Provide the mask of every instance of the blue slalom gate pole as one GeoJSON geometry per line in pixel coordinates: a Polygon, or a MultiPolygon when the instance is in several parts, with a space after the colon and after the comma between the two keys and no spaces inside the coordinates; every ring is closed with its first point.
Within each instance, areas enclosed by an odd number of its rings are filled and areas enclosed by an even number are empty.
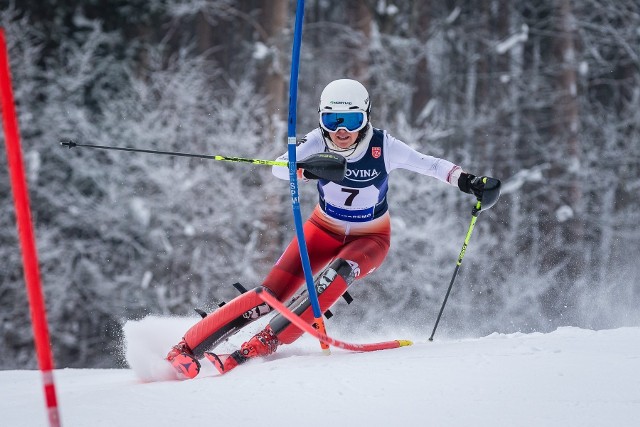
{"type": "MultiPolygon", "coordinates": [[[[308,252],[304,235],[299,200],[298,184],[297,180],[296,145],[297,96],[300,55],[304,14],[304,0],[297,0],[292,55],[289,91],[288,136],[289,178],[293,213],[296,233],[307,289],[315,320],[315,327],[326,335],[326,331],[313,279],[308,252]]],[[[329,352],[329,346],[321,341],[321,347],[325,352],[329,352]]]]}

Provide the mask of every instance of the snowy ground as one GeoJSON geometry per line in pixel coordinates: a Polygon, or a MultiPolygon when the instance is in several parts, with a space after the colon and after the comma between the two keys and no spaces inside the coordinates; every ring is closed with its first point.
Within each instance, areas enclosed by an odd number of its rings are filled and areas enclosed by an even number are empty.
{"type": "MultiPolygon", "coordinates": [[[[564,328],[548,334],[496,334],[476,339],[426,341],[426,336],[384,336],[377,339],[414,339],[415,346],[372,353],[352,353],[335,349],[330,356],[321,355],[317,342],[307,336],[266,359],[253,361],[224,376],[218,376],[212,367],[205,364],[199,378],[189,381],[141,381],[140,377],[162,376],[159,353],[166,352],[166,345],[153,331],[161,330],[164,342],[185,330],[184,320],[155,318],[127,324],[127,359],[134,370],[64,369],[54,372],[63,426],[231,426],[249,424],[259,426],[387,426],[405,424],[416,426],[640,426],[640,327],[598,331],[564,328]]],[[[40,375],[38,371],[0,371],[0,426],[47,426],[40,375]]],[[[341,334],[337,337],[354,343],[359,341],[341,334]]]]}

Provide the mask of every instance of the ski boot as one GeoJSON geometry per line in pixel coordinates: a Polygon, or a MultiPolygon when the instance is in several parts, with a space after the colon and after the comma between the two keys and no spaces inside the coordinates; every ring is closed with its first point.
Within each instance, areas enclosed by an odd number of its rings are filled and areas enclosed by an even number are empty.
{"type": "Polygon", "coordinates": [[[240,349],[230,354],[219,355],[209,352],[205,352],[205,357],[212,362],[221,375],[233,369],[239,365],[244,363],[250,359],[256,357],[261,357],[269,355],[275,352],[279,344],[278,338],[269,325],[267,327],[242,345],[240,349]]]}
{"type": "Polygon", "coordinates": [[[183,339],[180,343],[172,347],[166,358],[166,360],[170,362],[178,374],[179,378],[186,379],[192,379],[196,377],[200,370],[200,363],[184,340],[183,339]]]}

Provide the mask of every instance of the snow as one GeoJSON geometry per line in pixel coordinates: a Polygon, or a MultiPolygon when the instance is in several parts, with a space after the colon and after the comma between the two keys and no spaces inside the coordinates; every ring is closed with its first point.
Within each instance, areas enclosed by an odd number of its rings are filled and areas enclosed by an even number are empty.
{"type": "Polygon", "coordinates": [[[573,210],[570,206],[566,205],[564,205],[560,207],[555,211],[556,218],[560,223],[565,222],[573,218],[574,214],[573,210]]]}
{"type": "Polygon", "coordinates": [[[585,77],[588,75],[589,69],[589,63],[586,61],[581,61],[579,64],[578,71],[581,76],[585,77]]]}
{"type": "Polygon", "coordinates": [[[528,182],[542,182],[544,178],[543,170],[548,169],[549,165],[545,163],[536,166],[530,169],[522,169],[503,183],[501,193],[502,195],[515,193],[521,190],[522,186],[528,182]]]}
{"type": "Polygon", "coordinates": [[[496,47],[496,53],[503,54],[507,52],[517,45],[526,42],[528,39],[528,34],[529,30],[526,24],[521,27],[521,32],[512,35],[507,39],[499,43],[496,47]]]}
{"type": "Polygon", "coordinates": [[[269,47],[263,43],[259,42],[256,42],[254,46],[253,58],[257,60],[263,60],[269,56],[271,52],[269,47]]]}
{"type": "Polygon", "coordinates": [[[445,22],[450,25],[458,18],[461,12],[461,10],[460,8],[456,6],[446,19],[445,22]]]}
{"type": "MultiPolygon", "coordinates": [[[[63,426],[109,426],[242,425],[246,423],[263,426],[386,426],[396,424],[445,426],[637,426],[640,409],[640,327],[595,331],[566,326],[548,334],[494,334],[480,338],[451,340],[445,337],[428,342],[426,331],[408,336],[393,336],[387,333],[371,340],[414,339],[414,346],[371,353],[353,353],[335,349],[329,357],[321,353],[317,342],[306,336],[290,346],[283,346],[272,356],[250,362],[221,377],[204,361],[200,376],[190,381],[142,381],[136,373],[148,377],[175,334],[181,334],[195,319],[150,318],[125,325],[128,359],[135,369],[64,369],[54,371],[63,426]]],[[[46,426],[41,377],[38,371],[0,371],[0,423],[4,426],[46,426]]],[[[371,342],[352,339],[343,331],[336,331],[336,337],[351,342],[371,342]]]]}

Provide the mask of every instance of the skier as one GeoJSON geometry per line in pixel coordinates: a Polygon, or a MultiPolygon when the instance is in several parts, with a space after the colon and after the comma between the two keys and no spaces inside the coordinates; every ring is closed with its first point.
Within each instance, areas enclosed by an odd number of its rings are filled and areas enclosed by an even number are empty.
{"type": "MultiPolygon", "coordinates": [[[[339,182],[317,179],[319,202],[303,228],[313,274],[320,273],[314,281],[322,313],[332,306],[355,280],[362,279],[379,267],[386,256],[390,245],[390,216],[388,211],[387,196],[389,173],[398,167],[433,177],[480,198],[484,187],[483,178],[466,173],[458,166],[446,160],[419,153],[385,131],[373,127],[370,122],[371,106],[368,90],[356,80],[340,79],[329,83],[322,92],[319,105],[319,127],[307,134],[299,143],[296,149],[297,159],[304,159],[313,154],[327,151],[340,154],[347,159],[347,171],[344,179],[339,182]]],[[[252,289],[242,294],[204,318],[186,332],[182,341],[170,350],[167,359],[181,375],[191,379],[198,374],[200,367],[198,360],[206,355],[222,374],[254,357],[270,355],[281,344],[290,344],[303,334],[281,315],[276,315],[265,328],[230,355],[224,356],[206,352],[246,325],[270,312],[269,308],[252,289]]],[[[294,237],[262,283],[262,289],[269,292],[281,301],[288,301],[305,282],[297,241],[294,237]]],[[[290,308],[309,323],[313,322],[313,313],[306,289],[292,301],[290,308]]],[[[290,179],[287,167],[273,166],[273,173],[277,178],[290,179]]],[[[299,170],[297,175],[306,180],[317,178],[308,172],[299,170]]],[[[285,153],[277,159],[287,161],[289,156],[285,153]]]]}

